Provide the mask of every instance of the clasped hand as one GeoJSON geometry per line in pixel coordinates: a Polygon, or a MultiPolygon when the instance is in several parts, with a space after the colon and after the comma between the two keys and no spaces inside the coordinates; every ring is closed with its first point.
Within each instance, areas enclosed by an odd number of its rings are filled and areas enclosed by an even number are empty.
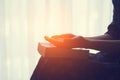
{"type": "Polygon", "coordinates": [[[44,37],[45,39],[46,40],[57,47],[66,48],[86,48],[87,44],[88,45],[89,42],[90,41],[85,38],[81,36],[79,36],[72,34],[62,34],[60,35],[55,35],[51,37],[46,36],[44,37]]]}

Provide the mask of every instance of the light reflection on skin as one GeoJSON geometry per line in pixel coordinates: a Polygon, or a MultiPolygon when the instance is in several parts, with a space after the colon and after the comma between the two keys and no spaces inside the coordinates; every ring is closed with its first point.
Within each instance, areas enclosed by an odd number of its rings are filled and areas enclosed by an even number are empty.
{"type": "MultiPolygon", "coordinates": [[[[69,34],[64,34],[60,35],[56,35],[51,37],[46,36],[44,37],[46,40],[54,45],[57,45],[58,47],[67,48],[77,49],[86,50],[90,50],[91,53],[95,53],[99,52],[99,51],[91,49],[83,48],[76,47],[73,45],[76,45],[76,40],[75,42],[71,41],[69,42],[65,42],[64,39],[71,39],[72,41],[72,37],[74,40],[74,37],[77,37],[77,35],[69,34]]],[[[79,45],[78,42],[77,45],[79,45]]],[[[83,44],[85,43],[80,43],[83,44]]]]}

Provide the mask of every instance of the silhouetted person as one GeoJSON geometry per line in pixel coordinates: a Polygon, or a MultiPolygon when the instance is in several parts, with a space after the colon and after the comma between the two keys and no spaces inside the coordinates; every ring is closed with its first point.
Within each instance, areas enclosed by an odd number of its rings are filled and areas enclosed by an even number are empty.
{"type": "MultiPolygon", "coordinates": [[[[50,37],[45,37],[46,40],[58,47],[67,48],[85,48],[99,50],[100,52],[96,54],[90,54],[89,60],[83,61],[78,61],[79,64],[75,64],[75,68],[72,70],[68,70],[63,66],[65,72],[63,73],[65,74],[60,74],[58,73],[62,71],[61,66],[62,65],[64,65],[63,63],[66,63],[67,65],[67,62],[64,62],[66,60],[48,59],[41,58],[31,78],[31,80],[120,80],[120,0],[112,0],[114,7],[113,21],[112,22],[108,27],[108,31],[103,35],[92,37],[87,37],[79,36],[72,34],[65,34],[57,35],[50,37]],[[53,65],[52,67],[54,68],[58,68],[59,69],[55,69],[55,72],[51,67],[51,65],[53,65]],[[59,39],[61,39],[64,41],[59,41],[59,39]],[[61,67],[60,68],[57,65],[57,64],[61,67]],[[50,72],[46,70],[51,70],[50,72]],[[63,62],[62,64],[61,61],[63,61],[63,62]],[[52,64],[56,64],[56,65],[54,65],[52,64]]],[[[67,67],[69,67],[68,65],[67,67]]],[[[74,66],[74,63],[73,64],[74,66]]]]}

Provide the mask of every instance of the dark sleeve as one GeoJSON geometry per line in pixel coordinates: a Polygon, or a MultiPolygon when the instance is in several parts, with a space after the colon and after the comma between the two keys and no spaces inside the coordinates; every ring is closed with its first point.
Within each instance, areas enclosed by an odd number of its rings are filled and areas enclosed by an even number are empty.
{"type": "Polygon", "coordinates": [[[112,23],[108,26],[108,30],[109,31],[105,32],[115,39],[120,39],[120,0],[112,0],[114,8],[113,15],[113,19],[112,23]]]}

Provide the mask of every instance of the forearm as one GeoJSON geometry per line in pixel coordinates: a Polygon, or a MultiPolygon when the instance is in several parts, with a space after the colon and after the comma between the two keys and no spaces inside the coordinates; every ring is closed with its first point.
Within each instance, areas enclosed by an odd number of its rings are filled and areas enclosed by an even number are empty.
{"type": "Polygon", "coordinates": [[[86,39],[95,40],[112,40],[113,38],[108,34],[103,34],[105,35],[101,35],[92,37],[85,37],[86,39]]]}
{"type": "Polygon", "coordinates": [[[88,45],[87,48],[93,49],[105,52],[110,53],[120,53],[120,40],[90,40],[88,45]]]}

